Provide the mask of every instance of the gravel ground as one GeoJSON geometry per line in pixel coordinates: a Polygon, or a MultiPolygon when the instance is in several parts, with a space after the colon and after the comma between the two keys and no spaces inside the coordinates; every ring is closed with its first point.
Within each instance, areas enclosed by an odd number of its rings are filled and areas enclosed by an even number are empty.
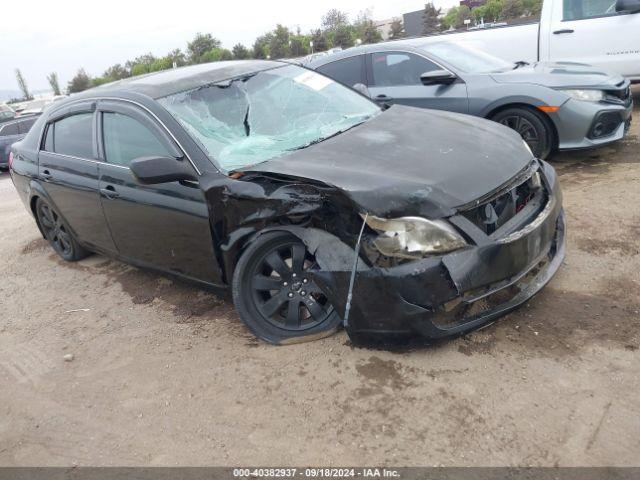
{"type": "Polygon", "coordinates": [[[395,352],[351,348],[344,332],[316,342],[277,348],[258,342],[241,324],[228,299],[96,255],[74,265],[60,261],[39,235],[34,222],[21,203],[7,174],[0,174],[0,248],[4,256],[0,266],[0,456],[1,466],[38,465],[419,465],[550,466],[637,465],[640,454],[640,174],[640,122],[636,121],[626,141],[596,151],[557,155],[554,160],[563,186],[568,220],[568,260],[545,290],[525,307],[480,332],[434,347],[422,347],[395,352]]]}

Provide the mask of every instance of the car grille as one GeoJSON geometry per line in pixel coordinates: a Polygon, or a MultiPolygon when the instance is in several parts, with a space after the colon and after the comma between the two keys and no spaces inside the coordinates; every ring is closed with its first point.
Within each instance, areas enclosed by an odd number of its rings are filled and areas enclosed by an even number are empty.
{"type": "MultiPolygon", "coordinates": [[[[463,209],[462,214],[487,235],[491,235],[513,219],[532,201],[537,200],[540,208],[531,213],[536,213],[543,208],[546,201],[547,194],[542,184],[536,163],[525,172],[525,175],[517,179],[509,188],[504,189],[494,196],[481,202],[471,208],[463,209]]],[[[528,219],[532,215],[527,215],[528,219]]]]}
{"type": "Polygon", "coordinates": [[[626,88],[607,90],[605,90],[606,101],[613,103],[623,104],[628,107],[632,101],[631,87],[627,84],[626,88]]]}

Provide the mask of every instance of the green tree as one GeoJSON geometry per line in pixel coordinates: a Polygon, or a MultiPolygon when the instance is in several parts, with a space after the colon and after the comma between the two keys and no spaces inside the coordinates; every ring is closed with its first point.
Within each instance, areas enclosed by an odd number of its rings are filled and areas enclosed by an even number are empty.
{"type": "Polygon", "coordinates": [[[271,39],[272,34],[270,32],[256,38],[253,45],[253,58],[260,59],[265,59],[269,54],[269,46],[271,39]]]}
{"type": "Polygon", "coordinates": [[[329,10],[322,18],[321,24],[324,31],[328,32],[332,32],[336,30],[339,26],[347,25],[349,23],[348,19],[348,15],[346,13],[334,8],[329,10]]]}
{"type": "Polygon", "coordinates": [[[290,37],[290,45],[291,55],[294,57],[299,57],[307,55],[309,52],[309,42],[311,38],[310,36],[302,35],[298,33],[290,37]]]}
{"type": "Polygon", "coordinates": [[[372,20],[368,20],[358,25],[358,33],[359,37],[363,44],[371,44],[376,43],[382,41],[382,36],[380,32],[372,20]]]}
{"type": "Polygon", "coordinates": [[[502,10],[501,15],[503,19],[512,19],[521,17],[524,14],[525,8],[522,0],[503,0],[503,6],[502,10]]]}
{"type": "Polygon", "coordinates": [[[320,52],[328,50],[330,47],[329,40],[326,34],[320,29],[318,29],[314,31],[313,30],[311,40],[313,43],[313,52],[320,52]]]}
{"type": "Polygon", "coordinates": [[[541,13],[542,5],[542,0],[523,0],[524,11],[524,15],[529,16],[538,17],[539,19],[541,13]]]}
{"type": "Polygon", "coordinates": [[[426,35],[432,34],[437,32],[438,26],[440,22],[439,18],[438,18],[441,12],[440,8],[436,9],[432,1],[425,4],[423,15],[423,34],[426,35]]]}
{"type": "Polygon", "coordinates": [[[340,47],[344,49],[352,47],[355,43],[355,39],[354,30],[350,25],[344,24],[336,27],[336,29],[332,32],[333,38],[332,45],[335,47],[340,47]]]}
{"type": "Polygon", "coordinates": [[[356,37],[360,39],[363,44],[370,44],[379,42],[382,40],[382,36],[371,17],[371,10],[367,9],[360,12],[354,24],[356,37]]]}
{"type": "Polygon", "coordinates": [[[243,44],[239,43],[234,46],[232,50],[233,58],[239,60],[246,59],[250,58],[250,52],[243,44]]]}
{"type": "Polygon", "coordinates": [[[205,54],[206,54],[214,49],[221,47],[221,42],[210,34],[197,33],[193,40],[187,44],[187,52],[191,63],[203,63],[205,54]]]}
{"type": "Polygon", "coordinates": [[[137,57],[132,60],[128,60],[125,64],[125,66],[129,71],[131,76],[135,76],[149,72],[151,66],[157,59],[153,54],[149,53],[137,57]]]}
{"type": "Polygon", "coordinates": [[[68,82],[67,91],[68,94],[77,93],[85,90],[91,87],[92,83],[90,78],[84,69],[79,69],[75,76],[68,82]]]}
{"type": "Polygon", "coordinates": [[[503,0],[490,0],[482,7],[486,10],[485,17],[485,21],[490,21],[495,22],[499,20],[503,7],[503,0]]]}
{"type": "Polygon", "coordinates": [[[269,44],[269,54],[272,59],[285,58],[290,57],[290,48],[289,44],[290,34],[288,28],[280,24],[278,24],[272,34],[269,44]]]}
{"type": "Polygon", "coordinates": [[[405,32],[403,22],[399,19],[395,19],[391,24],[389,38],[392,40],[394,40],[405,37],[405,32]]]}
{"type": "Polygon", "coordinates": [[[172,61],[170,57],[166,56],[161,58],[157,59],[151,64],[150,64],[148,68],[149,72],[154,72],[171,69],[172,67],[172,61]]]}
{"type": "Polygon", "coordinates": [[[26,80],[20,70],[21,69],[16,69],[15,72],[16,78],[19,88],[22,93],[24,100],[32,100],[33,98],[28,88],[26,80]]]}
{"type": "Polygon", "coordinates": [[[458,15],[459,7],[452,7],[445,15],[440,22],[440,30],[442,31],[447,30],[451,28],[456,28],[456,23],[458,15]]]}
{"type": "Polygon", "coordinates": [[[61,94],[61,90],[59,84],[58,76],[56,72],[52,72],[51,74],[47,76],[47,79],[53,91],[53,94],[57,96],[61,94]]]}
{"type": "Polygon", "coordinates": [[[227,49],[221,48],[215,48],[202,55],[201,59],[201,63],[220,61],[229,60],[233,60],[233,55],[231,51],[227,49]]]}
{"type": "Polygon", "coordinates": [[[471,11],[469,7],[465,5],[461,5],[458,9],[455,26],[455,28],[463,28],[465,25],[465,20],[470,20],[472,16],[471,11]]]}
{"type": "Polygon", "coordinates": [[[130,76],[130,72],[124,67],[120,64],[115,64],[107,69],[103,74],[103,78],[107,79],[109,81],[113,81],[120,80],[126,78],[130,76]]]}
{"type": "Polygon", "coordinates": [[[187,65],[187,59],[185,53],[180,49],[175,49],[167,54],[165,58],[169,58],[172,68],[175,63],[175,67],[181,67],[187,65]]]}
{"type": "Polygon", "coordinates": [[[486,17],[486,9],[484,5],[483,6],[477,7],[473,9],[472,10],[472,17],[474,21],[475,24],[480,24],[486,17]]]}

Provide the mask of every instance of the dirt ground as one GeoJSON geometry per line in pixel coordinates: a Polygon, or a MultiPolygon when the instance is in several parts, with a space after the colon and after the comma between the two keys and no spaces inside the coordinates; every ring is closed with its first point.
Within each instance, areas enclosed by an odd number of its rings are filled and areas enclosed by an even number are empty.
{"type": "Polygon", "coordinates": [[[537,465],[552,466],[639,465],[640,455],[640,111],[626,141],[595,151],[557,155],[553,161],[560,175],[568,221],[567,262],[543,292],[523,308],[486,329],[443,345],[395,352],[351,348],[344,332],[317,342],[277,348],[258,342],[241,324],[229,300],[95,255],[75,265],[60,261],[39,235],[34,222],[22,205],[7,174],[0,174],[0,437],[0,465],[389,465],[398,466],[461,465],[508,466],[537,465]]]}

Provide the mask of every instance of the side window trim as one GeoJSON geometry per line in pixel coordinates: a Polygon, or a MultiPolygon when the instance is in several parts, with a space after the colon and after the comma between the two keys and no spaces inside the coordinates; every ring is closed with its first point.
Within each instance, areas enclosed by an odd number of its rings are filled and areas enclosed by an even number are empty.
{"type": "MultiPolygon", "coordinates": [[[[367,87],[377,87],[374,83],[373,68],[373,55],[378,54],[405,54],[411,56],[411,55],[419,57],[435,66],[439,69],[447,71],[457,76],[459,80],[461,80],[459,75],[448,67],[444,66],[440,63],[427,56],[421,52],[405,50],[380,50],[378,51],[374,51],[366,54],[366,63],[367,87]]],[[[397,85],[400,86],[408,86],[406,85],[397,85]]],[[[419,86],[418,84],[413,86],[419,86]]]]}
{"type": "Polygon", "coordinates": [[[64,109],[48,118],[44,128],[43,127],[39,145],[39,151],[43,151],[49,154],[57,155],[91,162],[96,162],[97,155],[95,130],[96,120],[95,108],[92,110],[86,110],[86,104],[84,104],[85,108],[78,108],[70,112],[69,109],[64,109]],[[92,136],[91,140],[92,154],[94,158],[89,158],[57,152],[55,150],[55,123],[71,116],[85,113],[92,113],[92,136]],[[46,150],[46,144],[47,138],[50,130],[52,131],[52,150],[46,150]]]}
{"type": "Polygon", "coordinates": [[[171,154],[177,158],[187,157],[181,149],[156,121],[140,108],[115,100],[100,100],[97,107],[97,117],[96,134],[98,150],[98,158],[101,163],[128,169],[129,167],[107,162],[105,153],[103,113],[115,113],[128,116],[138,121],[150,130],[167,148],[171,154]]]}
{"type": "MultiPolygon", "coordinates": [[[[360,54],[352,55],[343,57],[328,63],[324,64],[317,68],[318,72],[324,75],[328,75],[321,70],[326,67],[338,64],[345,61],[354,59],[358,59],[360,63],[359,77],[361,81],[356,83],[362,83],[367,86],[366,61],[367,53],[362,53],[360,54]]],[[[346,85],[348,87],[352,89],[353,85],[346,85]]],[[[333,79],[339,83],[341,83],[339,80],[333,79]]]]}

